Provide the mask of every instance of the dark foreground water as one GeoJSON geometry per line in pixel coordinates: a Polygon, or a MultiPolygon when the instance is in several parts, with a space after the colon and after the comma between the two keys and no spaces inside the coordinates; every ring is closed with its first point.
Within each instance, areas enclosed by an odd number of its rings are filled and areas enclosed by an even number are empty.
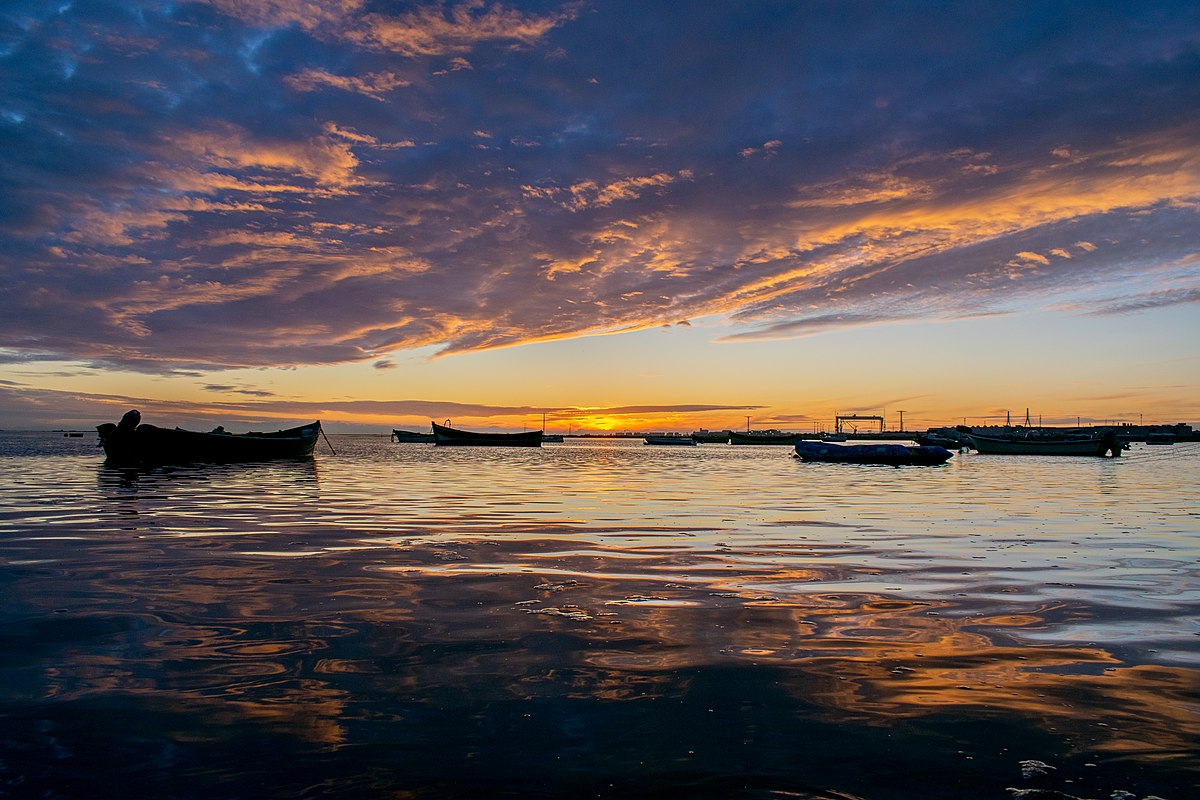
{"type": "Polygon", "coordinates": [[[480,450],[392,444],[384,437],[333,437],[311,462],[126,471],[104,468],[92,435],[3,434],[0,445],[0,797],[27,798],[1010,798],[1037,787],[1080,798],[1199,797],[1200,739],[1200,444],[1135,448],[1120,460],[957,456],[946,467],[900,469],[800,463],[781,447],[654,448],[627,441],[570,441],[536,450],[480,450]]]}

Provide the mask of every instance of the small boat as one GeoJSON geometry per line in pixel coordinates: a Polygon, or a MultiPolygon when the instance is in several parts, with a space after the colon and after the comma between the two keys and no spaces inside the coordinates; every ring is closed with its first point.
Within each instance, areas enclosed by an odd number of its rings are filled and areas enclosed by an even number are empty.
{"type": "Polygon", "coordinates": [[[543,431],[539,430],[516,433],[495,433],[467,431],[431,422],[435,445],[488,446],[514,446],[541,447],[543,431]]]}
{"type": "Polygon", "coordinates": [[[935,446],[910,446],[894,444],[873,444],[851,445],[812,441],[802,441],[795,444],[796,456],[807,462],[816,462],[889,465],[894,466],[917,465],[931,466],[943,464],[953,456],[949,450],[935,446]]]}
{"type": "Polygon", "coordinates": [[[847,435],[839,433],[826,433],[821,435],[821,441],[828,442],[844,442],[848,441],[847,435]]]}
{"type": "Polygon", "coordinates": [[[648,445],[673,445],[694,446],[698,443],[690,436],[648,436],[644,438],[644,443],[648,445]]]}
{"type": "Polygon", "coordinates": [[[404,430],[393,429],[391,435],[391,440],[398,443],[430,443],[434,442],[434,434],[430,433],[422,433],[404,430]]]}
{"type": "Polygon", "coordinates": [[[541,440],[544,443],[560,443],[564,442],[564,435],[560,434],[547,434],[543,433],[541,440]]]}
{"type": "Polygon", "coordinates": [[[700,429],[691,433],[691,438],[697,443],[728,443],[730,438],[730,433],[728,430],[718,431],[712,431],[705,429],[700,429]]]}
{"type": "Polygon", "coordinates": [[[794,445],[801,441],[801,434],[793,433],[786,433],[772,430],[768,431],[743,432],[729,431],[729,438],[730,444],[739,445],[794,445]]]}
{"type": "Polygon", "coordinates": [[[1001,436],[986,436],[974,433],[964,438],[964,442],[982,454],[1064,456],[1093,456],[1102,457],[1111,453],[1111,457],[1118,457],[1123,447],[1114,431],[1108,431],[1091,434],[1065,435],[1035,429],[1001,436]]]}
{"type": "Polygon", "coordinates": [[[294,428],[265,433],[259,432],[232,434],[219,427],[210,432],[197,432],[177,428],[169,429],[141,423],[141,415],[136,409],[124,414],[119,424],[106,423],[96,427],[108,462],[113,465],[170,464],[201,462],[223,463],[252,462],[279,459],[297,459],[311,457],[321,429],[320,421],[294,428]]]}
{"type": "Polygon", "coordinates": [[[935,432],[931,430],[924,433],[916,433],[913,438],[919,445],[926,446],[937,446],[949,449],[957,449],[970,445],[964,440],[948,434],[935,432]]]}
{"type": "Polygon", "coordinates": [[[1173,445],[1177,440],[1175,435],[1171,433],[1166,433],[1156,432],[1147,434],[1145,440],[1145,444],[1150,445],[1173,445]]]}

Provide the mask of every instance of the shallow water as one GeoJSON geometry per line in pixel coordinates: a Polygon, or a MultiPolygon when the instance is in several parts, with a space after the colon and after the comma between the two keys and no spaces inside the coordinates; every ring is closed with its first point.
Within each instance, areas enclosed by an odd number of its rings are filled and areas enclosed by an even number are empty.
{"type": "Polygon", "coordinates": [[[0,444],[0,797],[389,797],[1006,798],[1009,788],[1050,788],[1078,797],[1195,797],[1200,759],[1200,582],[1200,445],[1138,446],[1116,460],[958,455],[943,468],[900,468],[799,463],[785,447],[656,448],[621,440],[573,440],[536,449],[439,448],[376,437],[332,436],[313,461],[128,471],[104,468],[92,437],[2,433],[0,444]]]}

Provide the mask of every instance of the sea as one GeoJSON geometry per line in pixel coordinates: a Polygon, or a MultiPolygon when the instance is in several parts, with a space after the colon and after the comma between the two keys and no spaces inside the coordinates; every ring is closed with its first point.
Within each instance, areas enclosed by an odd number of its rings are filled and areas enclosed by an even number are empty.
{"type": "Polygon", "coordinates": [[[1117,459],[958,454],[940,468],[803,463],[781,446],[654,447],[629,439],[572,439],[538,448],[466,448],[392,443],[386,435],[328,435],[312,460],[131,470],[105,467],[95,434],[0,433],[0,798],[664,798],[857,800],[1058,798],[1190,800],[1200,795],[1200,443],[1133,447],[1117,459]]]}

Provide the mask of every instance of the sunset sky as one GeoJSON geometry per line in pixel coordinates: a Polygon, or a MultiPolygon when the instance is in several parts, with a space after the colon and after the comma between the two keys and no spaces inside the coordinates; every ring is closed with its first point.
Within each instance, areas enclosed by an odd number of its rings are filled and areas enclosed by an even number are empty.
{"type": "Polygon", "coordinates": [[[739,428],[832,428],[834,414],[878,414],[911,428],[1042,416],[1045,421],[1200,422],[1200,2],[1172,2],[416,2],[233,0],[128,3],[13,0],[0,11],[0,428],[92,427],[136,406],[153,424],[253,426],[321,418],[329,431],[427,429],[430,419],[479,428],[562,430],[739,428]]]}

